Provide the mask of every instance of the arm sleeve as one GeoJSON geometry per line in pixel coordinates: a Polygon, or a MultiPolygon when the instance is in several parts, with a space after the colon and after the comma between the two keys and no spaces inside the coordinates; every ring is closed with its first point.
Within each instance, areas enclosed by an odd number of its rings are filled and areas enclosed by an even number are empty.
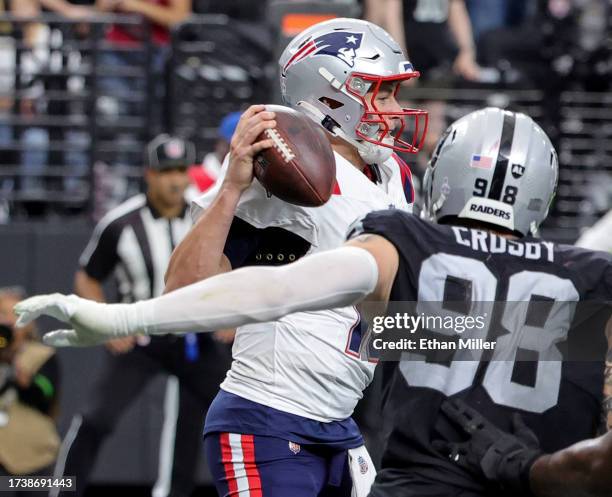
{"type": "Polygon", "coordinates": [[[143,308],[146,318],[143,328],[146,334],[170,333],[175,330],[192,331],[215,330],[221,328],[240,326],[248,323],[271,321],[294,312],[320,310],[355,304],[374,290],[378,279],[378,268],[374,257],[366,250],[354,247],[345,247],[304,258],[293,264],[274,268],[266,267],[243,268],[177,291],[175,295],[167,294],[167,300],[155,303],[151,300],[143,308]]]}
{"type": "Polygon", "coordinates": [[[362,300],[374,290],[378,280],[378,267],[375,259],[367,250],[349,246],[309,256],[289,265],[274,267],[247,267],[207,279],[156,298],[131,304],[101,304],[76,297],[77,309],[71,315],[71,321],[76,327],[94,331],[98,334],[110,338],[140,334],[160,334],[209,331],[259,322],[272,321],[291,313],[305,311],[314,311],[352,305],[362,300]]]}

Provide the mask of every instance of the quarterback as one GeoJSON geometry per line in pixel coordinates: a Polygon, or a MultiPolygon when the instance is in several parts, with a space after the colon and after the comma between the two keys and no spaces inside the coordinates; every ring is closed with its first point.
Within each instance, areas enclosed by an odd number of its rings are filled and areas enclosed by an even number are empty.
{"type": "MultiPolygon", "coordinates": [[[[270,143],[255,141],[262,130],[274,126],[274,114],[256,105],[244,112],[233,137],[224,176],[212,191],[193,202],[194,227],[174,253],[167,272],[166,289],[170,291],[230,269],[252,266],[288,264],[304,256],[340,246],[354,218],[372,211],[394,207],[408,212],[414,195],[409,170],[394,152],[416,152],[427,124],[425,112],[401,108],[395,98],[400,82],[419,76],[387,33],[371,23],[350,19],[336,19],[312,26],[292,40],[280,58],[281,91],[285,103],[305,113],[328,131],[336,162],[336,185],[333,197],[323,206],[316,208],[299,207],[268,196],[259,183],[253,181],[253,155],[270,143]],[[404,141],[400,134],[409,127],[415,130],[410,141],[404,141]]],[[[376,472],[351,413],[373,376],[375,364],[366,354],[360,313],[352,305],[329,310],[293,314],[278,320],[238,327],[233,348],[233,363],[206,417],[204,441],[207,461],[220,495],[314,496],[330,490],[337,495],[349,495],[354,486],[367,489],[376,472]]]]}

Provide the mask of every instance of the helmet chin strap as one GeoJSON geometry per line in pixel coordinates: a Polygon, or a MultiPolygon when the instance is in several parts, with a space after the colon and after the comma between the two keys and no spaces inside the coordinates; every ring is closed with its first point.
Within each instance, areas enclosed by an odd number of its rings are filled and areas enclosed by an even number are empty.
{"type": "Polygon", "coordinates": [[[360,141],[357,147],[359,154],[367,164],[378,164],[383,163],[392,157],[393,152],[392,148],[376,145],[370,142],[360,141]]]}
{"type": "MultiPolygon", "coordinates": [[[[393,149],[391,148],[378,145],[365,141],[357,140],[349,136],[338,126],[325,127],[330,133],[342,139],[352,145],[356,148],[361,158],[368,164],[379,164],[384,162],[392,156],[393,149]]],[[[322,125],[327,116],[316,107],[308,102],[301,101],[297,104],[300,109],[303,112],[316,122],[322,125]]]]}

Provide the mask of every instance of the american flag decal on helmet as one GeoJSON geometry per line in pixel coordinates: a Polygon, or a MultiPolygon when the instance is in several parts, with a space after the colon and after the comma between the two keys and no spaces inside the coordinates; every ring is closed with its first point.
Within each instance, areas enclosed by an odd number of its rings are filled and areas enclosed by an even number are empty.
{"type": "Polygon", "coordinates": [[[351,68],[354,66],[354,60],[356,56],[356,52],[361,46],[363,37],[363,33],[344,31],[334,31],[305,41],[288,61],[283,68],[283,74],[291,66],[309,56],[325,55],[335,57],[341,60],[351,68]]]}

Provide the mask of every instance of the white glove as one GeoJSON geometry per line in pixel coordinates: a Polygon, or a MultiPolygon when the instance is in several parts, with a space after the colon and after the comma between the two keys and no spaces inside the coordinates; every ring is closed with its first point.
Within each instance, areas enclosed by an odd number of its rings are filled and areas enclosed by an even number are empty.
{"type": "Polygon", "coordinates": [[[116,338],[142,334],[147,335],[211,331],[258,322],[272,321],[291,313],[302,311],[314,311],[352,305],[360,301],[375,289],[378,279],[378,268],[375,258],[366,250],[355,247],[344,247],[306,257],[294,263],[279,267],[247,267],[207,279],[156,298],[131,304],[104,304],[80,298],[74,295],[50,294],[30,298],[15,305],[15,313],[19,316],[18,325],[24,325],[41,315],[48,315],[71,325],[73,329],[58,330],[45,335],[43,339],[46,344],[54,346],[91,346],[116,338]]]}

